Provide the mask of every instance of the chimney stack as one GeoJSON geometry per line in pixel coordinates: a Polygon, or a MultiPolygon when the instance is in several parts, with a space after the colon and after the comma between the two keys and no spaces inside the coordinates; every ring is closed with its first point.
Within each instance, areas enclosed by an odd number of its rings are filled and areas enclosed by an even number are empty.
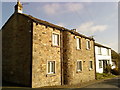
{"type": "Polygon", "coordinates": [[[76,31],[76,29],[72,29],[70,30],[76,31]]]}
{"type": "Polygon", "coordinates": [[[15,13],[22,13],[23,11],[23,7],[19,0],[18,0],[16,5],[15,6],[15,13]]]}

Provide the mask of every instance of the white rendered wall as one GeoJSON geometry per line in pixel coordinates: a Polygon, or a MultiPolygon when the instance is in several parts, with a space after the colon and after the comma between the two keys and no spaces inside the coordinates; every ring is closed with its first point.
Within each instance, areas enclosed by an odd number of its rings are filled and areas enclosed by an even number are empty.
{"type": "Polygon", "coordinates": [[[99,60],[109,60],[111,65],[112,65],[111,54],[111,49],[109,49],[109,56],[107,53],[107,48],[101,47],[101,53],[103,54],[99,55],[98,54],[98,46],[95,46],[95,50],[96,64],[96,72],[99,73],[103,73],[103,65],[102,63],[102,68],[99,68],[99,60]]]}

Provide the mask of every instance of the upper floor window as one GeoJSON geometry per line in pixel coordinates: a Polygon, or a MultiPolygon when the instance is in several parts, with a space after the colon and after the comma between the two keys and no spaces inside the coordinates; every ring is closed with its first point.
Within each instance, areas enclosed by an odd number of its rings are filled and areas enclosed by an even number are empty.
{"type": "Polygon", "coordinates": [[[55,61],[48,61],[48,67],[47,71],[48,69],[48,74],[54,74],[55,72],[55,61]]]}
{"type": "Polygon", "coordinates": [[[101,49],[101,47],[98,47],[98,54],[101,55],[102,54],[101,49]]]}
{"type": "Polygon", "coordinates": [[[108,48],[107,51],[107,55],[110,55],[110,52],[108,48]]]}
{"type": "Polygon", "coordinates": [[[77,61],[77,71],[82,71],[82,61],[77,61]]]}
{"type": "Polygon", "coordinates": [[[90,49],[90,40],[86,40],[86,49],[90,49]]]}
{"type": "Polygon", "coordinates": [[[81,49],[81,39],[80,38],[76,38],[77,49],[81,49]]]}
{"type": "Polygon", "coordinates": [[[52,45],[55,46],[59,46],[59,34],[54,34],[53,32],[52,37],[52,45]]]}

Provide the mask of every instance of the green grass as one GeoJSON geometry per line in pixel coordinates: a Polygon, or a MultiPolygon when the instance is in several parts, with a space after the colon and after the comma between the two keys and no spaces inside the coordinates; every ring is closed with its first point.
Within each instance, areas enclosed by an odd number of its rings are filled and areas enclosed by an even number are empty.
{"type": "Polygon", "coordinates": [[[105,73],[97,73],[97,78],[96,79],[98,80],[103,79],[116,77],[116,75],[109,74],[105,73]]]}

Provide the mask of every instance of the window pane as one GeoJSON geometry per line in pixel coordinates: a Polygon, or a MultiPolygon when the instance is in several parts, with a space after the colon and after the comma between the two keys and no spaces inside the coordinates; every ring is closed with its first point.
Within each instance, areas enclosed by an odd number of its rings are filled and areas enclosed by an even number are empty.
{"type": "Polygon", "coordinates": [[[103,61],[99,60],[99,68],[102,68],[102,62],[103,61]]]}
{"type": "Polygon", "coordinates": [[[90,69],[94,68],[92,66],[92,61],[90,61],[90,69]]]}
{"type": "Polygon", "coordinates": [[[81,50],[81,39],[79,37],[79,47],[81,50]]]}
{"type": "Polygon", "coordinates": [[[90,49],[90,41],[88,41],[88,49],[90,49]]]}
{"type": "Polygon", "coordinates": [[[82,71],[82,61],[77,61],[77,71],[82,71]]]}
{"type": "Polygon", "coordinates": [[[55,73],[55,62],[53,62],[53,73],[55,73]]]}
{"type": "Polygon", "coordinates": [[[58,46],[59,44],[59,35],[55,34],[53,34],[52,37],[52,41],[53,43],[51,44],[58,46]]]}
{"type": "Polygon", "coordinates": [[[48,64],[48,73],[52,73],[50,74],[55,73],[55,61],[49,61],[48,64]]]}
{"type": "Polygon", "coordinates": [[[57,40],[57,35],[55,35],[55,45],[58,45],[58,40],[57,42],[58,38],[57,40]]]}
{"type": "Polygon", "coordinates": [[[101,54],[101,47],[98,47],[98,54],[101,54]]]}
{"type": "Polygon", "coordinates": [[[50,62],[48,62],[48,73],[50,73],[50,62]]]}
{"type": "Polygon", "coordinates": [[[57,45],[59,45],[59,35],[57,35],[57,45]]]}
{"type": "Polygon", "coordinates": [[[107,55],[110,55],[109,50],[108,48],[107,51],[107,55]]]}
{"type": "Polygon", "coordinates": [[[80,60],[80,69],[82,72],[82,62],[80,60]]]}
{"type": "Polygon", "coordinates": [[[77,70],[79,70],[79,62],[77,62],[77,70]]]}
{"type": "Polygon", "coordinates": [[[90,49],[90,41],[87,40],[86,43],[86,48],[89,49],[90,49]]]}
{"type": "Polygon", "coordinates": [[[81,42],[80,38],[76,38],[77,48],[78,49],[82,48],[81,47],[81,42]]]}

